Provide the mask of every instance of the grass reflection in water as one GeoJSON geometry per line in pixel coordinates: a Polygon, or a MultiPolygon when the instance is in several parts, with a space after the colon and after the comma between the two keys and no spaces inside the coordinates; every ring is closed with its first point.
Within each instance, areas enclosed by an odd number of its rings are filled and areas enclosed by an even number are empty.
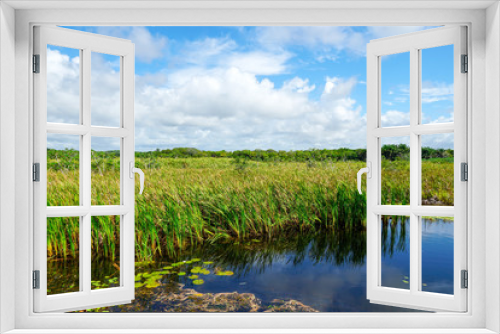
{"type": "MultiPolygon", "coordinates": [[[[332,230],[303,235],[282,235],[264,243],[256,239],[236,242],[208,243],[186,249],[173,257],[156,258],[152,261],[136,262],[136,299],[129,305],[111,307],[94,310],[101,312],[177,312],[272,311],[280,310],[291,311],[309,311],[313,310],[345,312],[382,311],[409,311],[401,309],[370,304],[366,299],[366,231],[361,230],[332,230]]],[[[401,259],[406,257],[409,251],[409,220],[392,217],[382,223],[381,235],[383,260],[392,265],[394,280],[404,281],[406,273],[401,259]]],[[[447,232],[434,235],[433,245],[446,244],[453,229],[453,222],[441,220],[425,220],[427,234],[433,230],[447,232]]],[[[113,261],[101,260],[99,278],[102,287],[111,286],[111,273],[116,272],[113,261]]],[[[49,269],[61,273],[58,277],[74,277],[68,270],[68,263],[63,264],[64,272],[59,269],[64,261],[49,262],[49,269]]],[[[450,287],[449,277],[437,267],[432,269],[441,284],[445,283],[450,287]]],[[[48,283],[54,292],[58,288],[57,280],[48,283]]]]}

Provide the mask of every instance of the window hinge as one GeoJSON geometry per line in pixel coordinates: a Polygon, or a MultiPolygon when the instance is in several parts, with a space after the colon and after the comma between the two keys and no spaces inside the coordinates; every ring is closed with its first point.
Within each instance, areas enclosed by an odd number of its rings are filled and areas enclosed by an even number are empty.
{"type": "Polygon", "coordinates": [[[461,57],[461,73],[468,73],[468,55],[462,54],[461,57]]]}
{"type": "Polygon", "coordinates": [[[36,54],[34,54],[33,57],[33,73],[40,73],[40,55],[36,54]]]}
{"type": "Polygon", "coordinates": [[[33,289],[40,289],[40,271],[38,270],[34,270],[33,273],[33,289]]]}
{"type": "Polygon", "coordinates": [[[34,163],[33,166],[33,181],[35,182],[39,182],[40,180],[40,164],[38,163],[34,163]]]}
{"type": "Polygon", "coordinates": [[[461,288],[463,289],[467,289],[468,287],[468,271],[466,270],[462,270],[461,273],[461,288]]]}
{"type": "Polygon", "coordinates": [[[461,181],[468,181],[468,164],[466,163],[461,163],[461,181]]]}

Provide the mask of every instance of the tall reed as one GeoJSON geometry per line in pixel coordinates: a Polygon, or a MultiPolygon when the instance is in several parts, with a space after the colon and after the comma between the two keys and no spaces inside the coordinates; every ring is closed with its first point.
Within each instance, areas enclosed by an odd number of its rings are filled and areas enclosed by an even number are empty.
{"type": "MultiPolygon", "coordinates": [[[[366,164],[362,162],[274,162],[238,161],[228,158],[162,158],[142,156],[135,162],[147,174],[144,195],[136,195],[136,256],[138,260],[146,260],[161,255],[171,255],[192,245],[210,242],[223,242],[236,239],[272,239],[284,233],[312,232],[324,229],[364,229],[366,218],[366,197],[357,193],[355,173],[366,164]]],[[[119,168],[114,167],[117,163],[115,155],[102,165],[111,167],[103,170],[93,169],[93,173],[99,173],[99,180],[107,180],[92,183],[92,192],[97,205],[107,205],[119,195],[119,168]]],[[[119,241],[119,232],[108,217],[94,217],[92,235],[92,249],[100,255],[112,257],[119,241]]],[[[60,170],[49,170],[48,203],[69,204],[75,196],[73,192],[78,182],[78,173],[66,173],[60,170]],[[65,180],[60,182],[53,182],[49,180],[65,180]]],[[[407,166],[400,165],[386,170],[382,188],[391,191],[382,193],[382,197],[394,204],[403,204],[409,201],[406,189],[397,183],[405,178],[407,166]]],[[[63,237],[56,237],[55,228],[49,226],[48,243],[55,256],[67,257],[72,255],[63,237]]],[[[444,201],[449,201],[449,194],[436,194],[431,191],[431,196],[437,196],[444,201]]],[[[75,235],[72,225],[68,227],[67,235],[75,235]]]]}

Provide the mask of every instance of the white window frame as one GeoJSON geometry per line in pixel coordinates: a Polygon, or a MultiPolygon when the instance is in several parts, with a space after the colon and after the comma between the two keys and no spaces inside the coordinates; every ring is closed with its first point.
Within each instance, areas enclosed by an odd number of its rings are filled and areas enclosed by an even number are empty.
{"type": "Polygon", "coordinates": [[[466,310],[467,290],[461,287],[461,270],[467,270],[467,252],[464,246],[467,245],[467,182],[461,181],[461,163],[467,163],[467,132],[466,128],[467,102],[467,73],[462,73],[461,64],[461,56],[467,53],[466,28],[462,26],[448,26],[374,40],[367,45],[367,165],[371,167],[371,178],[367,178],[367,297],[371,302],[389,305],[405,305],[424,310],[445,310],[462,312],[466,310]],[[454,119],[452,123],[421,124],[421,97],[422,50],[446,45],[453,45],[453,57],[449,60],[453,62],[454,92],[454,119]],[[453,232],[453,294],[434,293],[422,291],[422,216],[437,216],[454,217],[453,232]],[[421,203],[422,182],[421,177],[421,135],[454,133],[454,206],[426,206],[421,203]],[[382,215],[401,215],[408,216],[410,221],[409,289],[400,289],[382,286],[381,219],[382,215]],[[410,124],[406,126],[384,127],[381,121],[381,84],[383,77],[382,56],[409,53],[410,124]],[[382,183],[381,152],[382,138],[405,136],[409,138],[410,154],[410,205],[381,205],[381,187],[382,183]]]}
{"type": "MultiPolygon", "coordinates": [[[[105,1],[68,3],[39,1],[35,3],[11,1],[1,4],[0,26],[15,29],[15,61],[12,60],[12,41],[4,28],[0,32],[1,53],[0,60],[1,69],[12,76],[0,78],[2,99],[0,113],[6,123],[0,125],[2,130],[7,125],[15,126],[15,132],[0,132],[0,157],[15,157],[15,227],[2,217],[0,229],[10,233],[1,235],[0,264],[2,269],[0,315],[4,321],[1,330],[17,329],[12,333],[37,333],[36,329],[58,329],[67,334],[77,328],[94,329],[93,334],[115,329],[119,332],[146,332],[148,328],[165,328],[174,333],[176,328],[190,328],[194,332],[200,332],[204,329],[223,329],[227,332],[238,332],[237,328],[268,329],[272,332],[305,332],[341,332],[341,328],[357,328],[360,333],[382,332],[409,333],[411,328],[419,328],[421,333],[441,332],[488,333],[500,331],[499,312],[500,308],[499,259],[500,230],[497,223],[500,217],[500,176],[497,169],[500,162],[499,110],[500,70],[500,13],[496,2],[452,1],[437,1],[431,2],[397,1],[399,9],[390,9],[395,3],[341,1],[322,3],[302,1],[257,3],[244,5],[215,2],[179,4],[175,2],[160,4],[147,1],[137,7],[162,6],[171,8],[102,10],[95,7],[117,6],[105,1]],[[30,180],[32,149],[32,77],[30,72],[32,37],[32,27],[36,24],[73,25],[350,25],[423,25],[464,24],[468,26],[470,63],[468,121],[470,168],[468,219],[469,223],[468,266],[469,270],[468,313],[404,314],[343,313],[333,314],[130,314],[34,314],[31,281],[32,260],[30,256],[32,248],[32,184],[30,180]],[[35,9],[15,11],[15,25],[9,5],[27,8],[50,6],[51,10],[35,9]],[[5,109],[15,105],[15,120],[10,117],[5,109]],[[15,246],[7,239],[15,233],[15,246]],[[15,75],[7,69],[15,64],[15,75]],[[15,78],[15,89],[8,86],[15,78]],[[9,92],[15,95],[15,99],[7,96],[9,92]],[[486,183],[486,171],[491,173],[486,183]],[[58,5],[71,8],[58,9],[58,5]],[[11,139],[9,144],[4,136],[11,139]]],[[[0,166],[0,182],[8,182],[12,165],[3,160],[0,166]]],[[[0,203],[2,211],[8,206],[7,192],[2,185],[0,203]]]]}
{"type": "Polygon", "coordinates": [[[34,53],[39,55],[39,73],[33,76],[34,101],[34,161],[40,165],[39,181],[33,184],[34,212],[33,226],[34,236],[34,270],[39,270],[39,288],[34,290],[34,312],[67,311],[130,303],[134,298],[135,220],[135,189],[132,169],[135,164],[134,117],[134,91],[135,67],[134,44],[126,40],[57,27],[35,26],[34,31],[34,53]],[[80,51],[80,120],[79,124],[47,123],[47,45],[68,47],[80,51]],[[47,221],[48,217],[75,217],[79,219],[79,291],[47,295],[47,221]],[[76,206],[47,206],[47,136],[49,134],[68,134],[78,136],[80,157],[79,183],[80,203],[76,206]],[[93,126],[91,120],[91,56],[92,52],[118,56],[120,64],[120,94],[119,127],[93,126]],[[91,281],[92,264],[91,243],[91,216],[119,216],[120,246],[119,287],[92,290],[91,281]],[[120,159],[120,205],[92,205],[91,180],[91,140],[100,136],[119,139],[120,159]]]}

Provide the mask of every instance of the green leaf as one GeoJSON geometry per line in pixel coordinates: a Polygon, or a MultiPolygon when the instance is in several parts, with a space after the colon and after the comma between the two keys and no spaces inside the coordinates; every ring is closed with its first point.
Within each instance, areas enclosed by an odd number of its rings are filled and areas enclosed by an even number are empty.
{"type": "Polygon", "coordinates": [[[196,279],[198,280],[194,280],[192,283],[195,285],[200,285],[204,284],[204,280],[202,279],[196,279]]]}

